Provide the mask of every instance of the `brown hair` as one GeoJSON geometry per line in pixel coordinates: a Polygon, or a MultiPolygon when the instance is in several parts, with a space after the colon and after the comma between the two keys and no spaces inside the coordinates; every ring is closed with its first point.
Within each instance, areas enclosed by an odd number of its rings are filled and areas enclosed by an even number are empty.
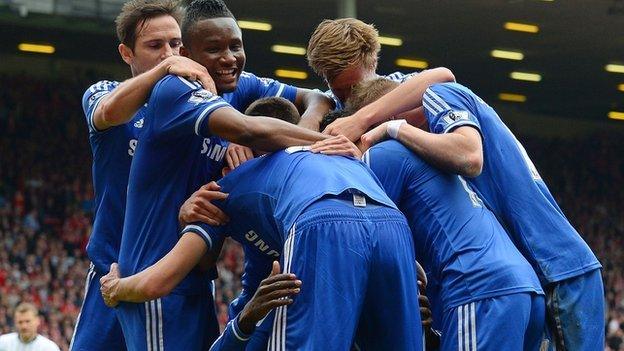
{"type": "Polygon", "coordinates": [[[255,101],[246,109],[245,114],[252,116],[265,116],[277,118],[293,124],[298,124],[300,120],[300,116],[298,111],[294,104],[285,98],[279,97],[267,97],[255,101]]]}
{"type": "Polygon", "coordinates": [[[130,48],[134,49],[136,37],[141,30],[146,21],[153,18],[163,16],[171,16],[179,23],[181,19],[181,13],[177,1],[171,0],[132,0],[125,3],[120,14],[117,17],[115,21],[116,25],[116,30],[119,41],[130,48]]]}
{"type": "Polygon", "coordinates": [[[21,303],[15,308],[15,312],[16,314],[18,313],[22,314],[30,311],[35,315],[33,316],[38,316],[38,310],[36,306],[30,303],[24,302],[25,303],[21,303]]]}
{"type": "Polygon", "coordinates": [[[318,74],[326,79],[331,79],[347,68],[357,65],[362,65],[370,69],[376,69],[378,54],[380,50],[380,44],[378,38],[378,33],[374,26],[353,18],[344,18],[332,20],[325,20],[320,23],[310,38],[307,50],[307,59],[310,67],[318,74]]]}
{"type": "Polygon", "coordinates": [[[383,77],[367,80],[366,80],[359,83],[353,87],[351,94],[346,103],[346,107],[352,111],[356,111],[369,104],[377,100],[398,86],[399,86],[399,82],[392,81],[383,77]]]}

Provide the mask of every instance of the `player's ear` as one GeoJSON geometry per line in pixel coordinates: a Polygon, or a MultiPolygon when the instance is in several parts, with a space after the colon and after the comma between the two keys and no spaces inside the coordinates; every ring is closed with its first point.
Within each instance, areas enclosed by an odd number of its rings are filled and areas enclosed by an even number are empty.
{"type": "Polygon", "coordinates": [[[119,44],[118,49],[120,55],[126,64],[131,65],[133,61],[134,55],[132,49],[122,43],[123,44],[119,44]]]}

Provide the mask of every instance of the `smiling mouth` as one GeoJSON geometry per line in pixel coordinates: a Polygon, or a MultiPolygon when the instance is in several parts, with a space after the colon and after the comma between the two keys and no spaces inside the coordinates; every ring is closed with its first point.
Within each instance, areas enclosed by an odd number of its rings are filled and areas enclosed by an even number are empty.
{"type": "Polygon", "coordinates": [[[218,70],[216,71],[217,77],[220,80],[224,80],[228,81],[232,80],[236,78],[237,69],[231,68],[233,69],[226,69],[218,70]]]}

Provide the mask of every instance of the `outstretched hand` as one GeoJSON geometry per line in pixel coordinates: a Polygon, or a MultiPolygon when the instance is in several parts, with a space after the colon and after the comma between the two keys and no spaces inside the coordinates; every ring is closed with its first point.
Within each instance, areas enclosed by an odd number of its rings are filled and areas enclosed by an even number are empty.
{"type": "Polygon", "coordinates": [[[320,153],[328,155],[337,155],[350,156],[355,158],[360,159],[362,155],[362,153],[354,143],[349,140],[346,136],[342,135],[338,135],[315,143],[312,145],[310,151],[316,153],[320,153]]]}
{"type": "Polygon", "coordinates": [[[296,279],[295,275],[291,273],[280,273],[280,267],[279,262],[274,261],[270,275],[261,282],[255,294],[240,313],[238,321],[239,327],[243,333],[252,334],[256,324],[261,320],[273,309],[278,307],[292,304],[292,295],[299,294],[302,282],[296,279]]]}
{"type": "Polygon", "coordinates": [[[220,209],[211,202],[214,200],[225,200],[229,195],[220,191],[221,187],[214,181],[204,185],[190,196],[183,204],[180,209],[178,218],[181,224],[185,225],[194,222],[202,222],[211,225],[221,225],[225,224],[229,221],[229,217],[220,209]]]}

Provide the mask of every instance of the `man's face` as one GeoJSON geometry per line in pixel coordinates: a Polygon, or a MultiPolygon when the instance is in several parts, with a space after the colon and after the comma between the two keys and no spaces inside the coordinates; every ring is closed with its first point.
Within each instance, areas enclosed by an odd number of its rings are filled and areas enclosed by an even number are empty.
{"type": "Polygon", "coordinates": [[[246,58],[243,46],[242,33],[235,20],[231,18],[224,17],[211,19],[202,20],[195,24],[190,33],[190,42],[184,49],[183,53],[187,55],[192,59],[201,64],[206,68],[214,81],[218,92],[223,93],[235,91],[240,75],[244,69],[246,58]]]}
{"type": "Polygon", "coordinates": [[[131,67],[133,75],[135,76],[151,69],[167,58],[173,55],[179,55],[179,51],[182,44],[181,36],[181,32],[178,24],[174,18],[167,15],[147,19],[136,36],[134,49],[129,52],[129,60],[124,59],[131,67]]]}
{"type": "Polygon", "coordinates": [[[25,311],[24,313],[15,313],[15,322],[20,339],[25,340],[32,340],[37,334],[37,330],[39,326],[40,322],[39,317],[35,315],[32,311],[25,311]]]}
{"type": "Polygon", "coordinates": [[[374,69],[366,68],[360,65],[356,65],[348,68],[335,76],[327,80],[327,83],[333,94],[344,104],[351,94],[351,88],[364,80],[371,79],[376,76],[374,69]]]}

